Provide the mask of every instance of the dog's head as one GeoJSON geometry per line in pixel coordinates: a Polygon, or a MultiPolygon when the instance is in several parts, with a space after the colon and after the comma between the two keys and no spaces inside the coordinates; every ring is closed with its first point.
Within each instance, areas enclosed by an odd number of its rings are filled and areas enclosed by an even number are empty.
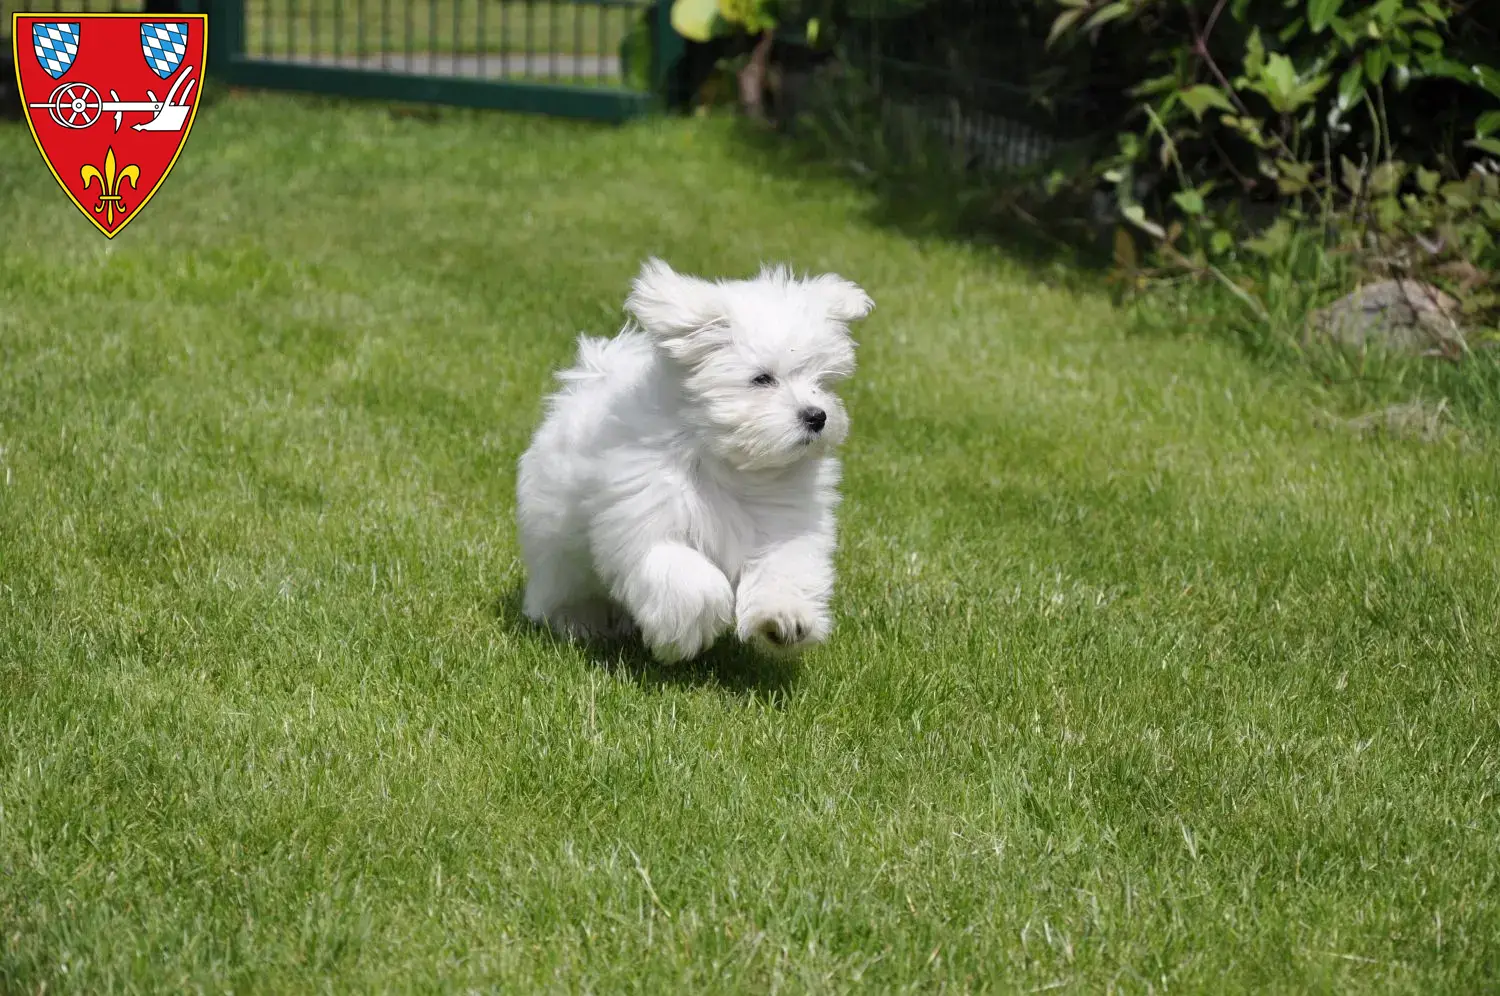
{"type": "Polygon", "coordinates": [[[848,417],[835,389],[855,368],[855,345],[846,326],[870,313],[874,303],[860,287],[834,274],[796,279],[785,267],[765,268],[752,280],[710,281],[677,273],[663,261],[651,259],[643,266],[625,305],[680,377],[684,422],[719,456],[744,471],[785,467],[839,445],[848,435],[848,417]]]}

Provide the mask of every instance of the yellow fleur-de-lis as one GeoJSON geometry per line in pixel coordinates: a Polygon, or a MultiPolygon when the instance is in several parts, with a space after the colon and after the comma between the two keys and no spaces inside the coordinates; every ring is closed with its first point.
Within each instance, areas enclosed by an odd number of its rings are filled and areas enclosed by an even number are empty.
{"type": "Polygon", "coordinates": [[[124,166],[117,174],[115,155],[111,146],[107,150],[103,173],[91,164],[83,166],[80,173],[86,191],[95,179],[101,188],[99,198],[93,209],[95,213],[105,213],[107,224],[112,227],[117,213],[123,216],[127,210],[120,193],[123,181],[129,179],[132,189],[137,189],[140,172],[138,166],[133,164],[124,166]]]}

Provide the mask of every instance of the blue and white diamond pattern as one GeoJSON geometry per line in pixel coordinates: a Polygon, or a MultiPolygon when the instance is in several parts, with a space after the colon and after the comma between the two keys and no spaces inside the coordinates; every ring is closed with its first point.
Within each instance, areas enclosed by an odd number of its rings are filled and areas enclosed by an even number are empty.
{"type": "Polygon", "coordinates": [[[166,23],[142,23],[141,28],[141,41],[143,54],[147,63],[153,71],[163,79],[170,77],[179,67],[186,52],[188,39],[188,24],[170,22],[166,23]]]}
{"type": "Polygon", "coordinates": [[[33,26],[33,41],[36,58],[43,69],[54,79],[60,78],[72,65],[78,52],[80,23],[76,22],[35,22],[33,26]]]}

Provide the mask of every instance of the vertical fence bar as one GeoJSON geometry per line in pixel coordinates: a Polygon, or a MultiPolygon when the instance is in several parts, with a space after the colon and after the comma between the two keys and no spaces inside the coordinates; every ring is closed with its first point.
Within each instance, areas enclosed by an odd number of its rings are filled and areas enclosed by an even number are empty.
{"type": "Polygon", "coordinates": [[[428,70],[430,74],[435,71],[436,62],[437,34],[437,0],[427,0],[429,17],[428,18],[427,44],[428,54],[428,70]]]}
{"type": "Polygon", "coordinates": [[[296,0],[287,0],[288,15],[287,20],[288,33],[287,42],[287,55],[289,61],[295,59],[297,47],[296,43],[297,33],[297,7],[296,0]]]}
{"type": "Polygon", "coordinates": [[[480,57],[479,70],[478,75],[482,78],[487,78],[489,74],[489,64],[485,33],[487,0],[476,0],[477,4],[476,35],[476,43],[475,47],[480,57]]]}
{"type": "Polygon", "coordinates": [[[317,61],[317,57],[321,55],[320,46],[319,23],[319,8],[324,0],[309,0],[310,32],[310,54],[313,58],[313,61],[317,61]]]}
{"type": "Polygon", "coordinates": [[[245,53],[245,23],[246,13],[244,0],[208,0],[207,9],[209,14],[207,59],[210,70],[216,74],[224,73],[230,70],[233,62],[245,53]]]}
{"type": "Polygon", "coordinates": [[[525,66],[525,72],[529,77],[533,71],[534,29],[535,0],[525,0],[525,49],[526,53],[525,66]]]}
{"type": "Polygon", "coordinates": [[[383,69],[389,67],[391,20],[391,13],[390,8],[391,0],[381,0],[381,27],[379,44],[380,56],[380,63],[383,69]]]}
{"type": "Polygon", "coordinates": [[[672,25],[670,4],[662,3],[657,10],[652,49],[651,84],[658,102],[665,98],[676,98],[685,100],[692,95],[674,93],[673,77],[685,52],[686,42],[672,25]]]}
{"type": "Polygon", "coordinates": [[[414,0],[405,0],[403,5],[404,15],[404,62],[402,68],[406,71],[410,71],[414,62],[414,29],[413,6],[414,0]]]}
{"type": "MultiPolygon", "coordinates": [[[[607,21],[605,0],[598,0],[596,23],[596,36],[595,49],[603,49],[607,21]]],[[[602,60],[595,63],[595,82],[603,82],[604,69],[602,60]]]]}
{"type": "Polygon", "coordinates": [[[556,80],[558,75],[557,22],[559,6],[557,0],[549,0],[548,4],[549,18],[549,79],[556,80]]]}
{"type": "Polygon", "coordinates": [[[460,27],[462,16],[462,0],[453,0],[452,43],[451,47],[453,75],[458,76],[459,72],[460,27]]]}
{"type": "Polygon", "coordinates": [[[511,47],[511,39],[509,23],[509,12],[511,0],[500,0],[501,28],[501,72],[503,77],[509,78],[510,74],[509,59],[511,47]]]}

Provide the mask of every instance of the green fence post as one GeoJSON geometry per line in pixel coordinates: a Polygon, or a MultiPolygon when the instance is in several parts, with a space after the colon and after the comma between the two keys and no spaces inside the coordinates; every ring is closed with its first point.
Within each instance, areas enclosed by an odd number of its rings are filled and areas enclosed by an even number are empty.
{"type": "Polygon", "coordinates": [[[206,0],[205,5],[209,16],[207,28],[208,64],[207,71],[227,80],[237,59],[243,56],[245,51],[245,0],[206,0]]]}
{"type": "Polygon", "coordinates": [[[678,69],[685,52],[685,39],[676,31],[671,22],[673,0],[657,0],[652,51],[652,76],[653,90],[659,102],[669,107],[675,107],[683,101],[685,95],[679,94],[678,69]]]}

